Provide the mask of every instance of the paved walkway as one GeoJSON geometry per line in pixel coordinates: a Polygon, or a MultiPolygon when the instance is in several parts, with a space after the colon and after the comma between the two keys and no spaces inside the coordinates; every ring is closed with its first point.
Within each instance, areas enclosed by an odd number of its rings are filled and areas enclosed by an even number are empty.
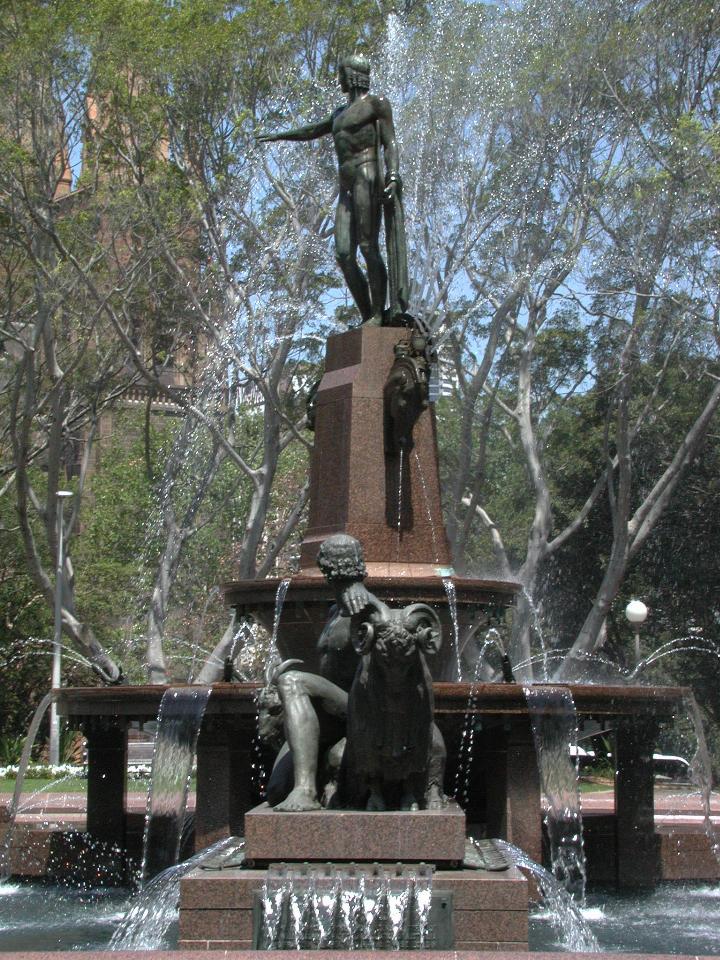
{"type": "MultiPolygon", "coordinates": [[[[701,830],[704,826],[704,813],[702,799],[697,791],[691,792],[689,788],[673,787],[656,787],[654,798],[655,822],[657,829],[664,830],[696,826],[701,830]]],[[[583,815],[594,815],[611,814],[615,812],[614,790],[609,789],[581,794],[583,815]]],[[[712,823],[720,828],[720,792],[713,792],[711,796],[710,810],[712,823]]]]}
{"type": "MultiPolygon", "coordinates": [[[[64,825],[77,829],[84,827],[86,812],[86,794],[78,792],[59,792],[49,791],[29,795],[24,793],[21,799],[17,823],[40,824],[45,827],[55,829],[64,825]]],[[[144,815],[146,811],[146,792],[133,791],[126,794],[126,812],[133,814],[144,815]]],[[[12,793],[0,792],[0,823],[6,819],[6,811],[12,797],[12,793]]],[[[188,799],[188,811],[194,811],[196,798],[192,794],[188,799]]]]}
{"type": "MultiPolygon", "coordinates": [[[[85,816],[86,794],[76,792],[43,792],[30,797],[24,794],[18,819],[21,822],[59,825],[63,823],[74,826],[84,823],[85,816]]],[[[702,830],[704,822],[702,801],[698,793],[681,788],[658,787],[655,791],[655,821],[658,829],[696,826],[702,830]]],[[[582,794],[582,808],[584,815],[590,816],[614,813],[614,791],[609,789],[582,794]]],[[[127,793],[126,808],[128,813],[144,815],[146,806],[146,795],[144,791],[132,791],[127,793]]],[[[711,818],[714,825],[720,826],[720,792],[713,792],[711,799],[711,818]]],[[[0,822],[11,798],[11,793],[0,792],[0,822]]],[[[188,800],[188,811],[194,810],[195,798],[192,794],[188,800]]]]}

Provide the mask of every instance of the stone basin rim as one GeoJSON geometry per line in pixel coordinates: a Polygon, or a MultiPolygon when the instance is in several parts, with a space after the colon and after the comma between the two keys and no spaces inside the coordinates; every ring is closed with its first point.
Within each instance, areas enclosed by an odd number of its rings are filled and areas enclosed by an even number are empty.
{"type": "MultiPolygon", "coordinates": [[[[386,593],[397,590],[400,594],[417,593],[428,593],[437,594],[438,598],[446,599],[444,580],[451,580],[455,587],[459,602],[463,602],[465,594],[488,592],[500,596],[509,603],[521,589],[521,584],[515,581],[464,577],[453,574],[442,576],[438,574],[424,576],[408,575],[378,576],[370,575],[364,580],[369,589],[386,593]]],[[[271,578],[259,580],[235,580],[226,582],[221,586],[226,603],[246,602],[249,607],[255,598],[265,604],[272,598],[273,603],[279,585],[286,579],[290,580],[286,602],[294,600],[293,594],[319,594],[318,599],[333,598],[333,591],[318,572],[317,576],[298,575],[288,578],[271,578]]]]}
{"type": "MultiPolygon", "coordinates": [[[[533,687],[538,690],[570,690],[579,716],[626,716],[630,715],[671,716],[689,694],[689,688],[683,687],[534,683],[533,687]]],[[[53,689],[53,696],[60,716],[77,718],[91,716],[155,719],[164,692],[169,688],[199,690],[202,685],[182,684],[132,685],[108,687],[66,687],[53,689]]],[[[433,683],[436,714],[449,716],[466,714],[471,693],[474,703],[471,712],[492,715],[528,715],[528,709],[522,684],[453,682],[442,681],[433,683]]],[[[206,714],[236,714],[240,716],[256,716],[255,693],[264,685],[259,682],[225,683],[212,684],[212,694],[207,703],[206,714]]]]}

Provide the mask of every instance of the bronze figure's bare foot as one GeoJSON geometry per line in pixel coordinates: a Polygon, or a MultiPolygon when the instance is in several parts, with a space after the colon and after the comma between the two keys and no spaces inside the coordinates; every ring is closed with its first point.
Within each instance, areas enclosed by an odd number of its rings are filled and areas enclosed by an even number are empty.
{"type": "Polygon", "coordinates": [[[372,812],[384,812],[387,808],[382,794],[376,790],[371,790],[371,792],[366,805],[366,810],[372,812]]]}
{"type": "Polygon", "coordinates": [[[284,801],[276,805],[273,810],[283,812],[301,812],[321,809],[321,805],[314,791],[303,787],[295,787],[284,801]]]}
{"type": "Polygon", "coordinates": [[[376,313],[363,322],[363,326],[370,327],[378,327],[383,326],[383,319],[382,315],[376,313]]]}
{"type": "Polygon", "coordinates": [[[446,798],[440,790],[437,784],[431,784],[428,791],[427,798],[427,810],[441,810],[445,808],[446,804],[446,798]]]}
{"type": "Polygon", "coordinates": [[[400,807],[402,811],[406,811],[415,812],[419,810],[419,805],[413,793],[407,792],[403,794],[400,807]]]}

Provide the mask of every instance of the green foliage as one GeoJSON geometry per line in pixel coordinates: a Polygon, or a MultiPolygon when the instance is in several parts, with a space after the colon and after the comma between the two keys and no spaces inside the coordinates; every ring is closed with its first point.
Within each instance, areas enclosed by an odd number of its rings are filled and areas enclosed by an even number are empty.
{"type": "MultiPolygon", "coordinates": [[[[99,638],[120,661],[129,679],[143,681],[145,617],[157,561],[165,539],[161,525],[164,497],[169,497],[179,515],[192,495],[197,477],[209,454],[207,438],[198,430],[186,454],[183,473],[170,491],[161,491],[162,465],[169,456],[181,424],[177,418],[151,417],[150,452],[152,478],[148,477],[143,412],[130,410],[115,413],[107,442],[100,443],[98,467],[91,479],[84,509],[82,530],[73,545],[73,557],[77,573],[77,603],[84,617],[92,623],[99,638]]],[[[227,618],[218,585],[234,576],[235,546],[241,541],[251,490],[250,481],[238,482],[237,468],[225,459],[206,496],[192,536],[188,538],[172,591],[166,649],[178,679],[187,677],[193,658],[193,648],[198,647],[194,662],[197,669],[226,626],[227,618]]],[[[269,538],[284,519],[288,503],[304,480],[308,460],[299,447],[291,445],[281,457],[267,528],[269,538]]],[[[262,438],[262,419],[259,412],[250,409],[237,415],[236,442],[250,446],[262,438]]],[[[278,576],[289,568],[278,566],[278,576]]]]}
{"type": "Polygon", "coordinates": [[[30,638],[48,637],[52,634],[51,615],[27,571],[11,499],[7,496],[0,500],[0,531],[3,547],[0,557],[0,667],[3,679],[0,689],[0,748],[5,758],[0,761],[4,763],[13,762],[8,756],[17,748],[19,740],[23,735],[35,708],[49,688],[50,666],[48,651],[31,645],[30,638]]]}
{"type": "Polygon", "coordinates": [[[21,735],[4,735],[0,737],[0,766],[8,766],[18,764],[21,758],[25,738],[21,735]]]}
{"type": "Polygon", "coordinates": [[[122,632],[122,626],[134,612],[128,606],[135,586],[142,590],[143,578],[149,574],[141,566],[146,537],[146,531],[153,504],[151,487],[146,474],[142,430],[142,414],[120,412],[115,414],[105,442],[100,441],[98,469],[91,479],[83,515],[83,528],[72,548],[76,568],[78,603],[84,614],[93,625],[101,640],[114,646],[122,632]]]}

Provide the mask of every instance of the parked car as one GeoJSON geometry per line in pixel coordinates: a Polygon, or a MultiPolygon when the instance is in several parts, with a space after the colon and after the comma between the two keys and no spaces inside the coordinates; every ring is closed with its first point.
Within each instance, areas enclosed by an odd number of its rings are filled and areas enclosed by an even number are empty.
{"type": "Polygon", "coordinates": [[[588,750],[580,746],[570,745],[570,756],[577,759],[578,767],[579,771],[582,772],[596,762],[597,756],[594,750],[588,750]]]}
{"type": "Polygon", "coordinates": [[[128,732],[128,770],[133,771],[142,770],[151,766],[153,756],[155,733],[155,722],[144,724],[139,730],[136,725],[132,725],[128,732]]]}
{"type": "Polygon", "coordinates": [[[655,779],[659,781],[680,782],[688,782],[692,780],[690,763],[685,759],[679,756],[658,754],[653,754],[653,770],[655,779]]]}
{"type": "MultiPolygon", "coordinates": [[[[653,768],[654,778],[658,781],[681,783],[692,781],[690,762],[679,756],[653,753],[653,768]]],[[[578,771],[582,772],[592,767],[604,755],[596,753],[593,749],[586,749],[580,746],[570,745],[570,756],[578,759],[578,771]]],[[[605,756],[608,761],[612,761],[612,754],[606,752],[605,756]]]]}

